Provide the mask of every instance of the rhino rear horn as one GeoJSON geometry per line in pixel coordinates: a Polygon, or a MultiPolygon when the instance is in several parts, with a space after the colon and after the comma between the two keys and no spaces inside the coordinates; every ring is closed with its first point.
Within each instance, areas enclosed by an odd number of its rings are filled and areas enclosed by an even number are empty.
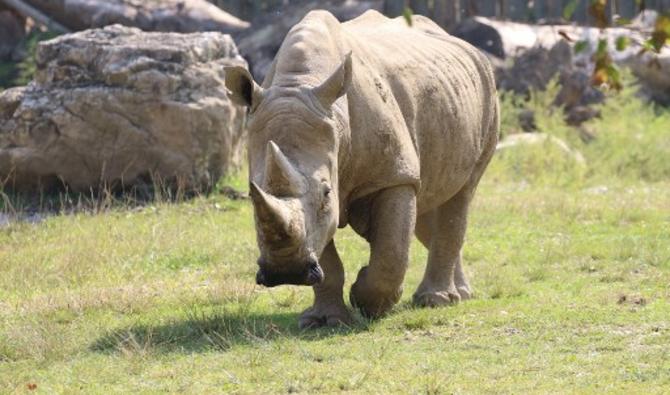
{"type": "Polygon", "coordinates": [[[266,148],[265,177],[264,183],[266,188],[274,194],[289,196],[298,196],[304,193],[306,188],[304,178],[290,162],[277,145],[273,141],[269,141],[266,148]]]}
{"type": "Polygon", "coordinates": [[[263,191],[254,181],[249,184],[250,190],[250,194],[257,218],[264,237],[272,241],[282,239],[290,234],[291,216],[290,211],[281,200],[263,191]]]}
{"type": "Polygon", "coordinates": [[[333,74],[320,85],[312,89],[312,92],[325,109],[329,109],[337,99],[345,94],[351,82],[352,76],[352,60],[351,51],[345,55],[344,59],[338,68],[333,73],[333,74]]]}

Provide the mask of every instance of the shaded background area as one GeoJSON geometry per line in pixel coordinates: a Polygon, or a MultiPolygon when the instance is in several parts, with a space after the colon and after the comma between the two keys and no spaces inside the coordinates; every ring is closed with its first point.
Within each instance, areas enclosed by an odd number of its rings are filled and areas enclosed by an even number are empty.
{"type": "MultiPolygon", "coordinates": [[[[572,21],[582,24],[593,24],[596,20],[587,12],[592,0],[386,0],[377,2],[382,4],[382,11],[389,16],[397,16],[402,14],[403,10],[407,7],[411,8],[415,13],[428,16],[442,26],[450,27],[464,19],[477,15],[525,22],[560,21],[572,21]],[[567,7],[574,8],[573,14],[566,18],[564,11],[567,7]]],[[[282,7],[302,1],[272,0],[210,0],[214,4],[227,11],[244,19],[249,20],[267,12],[281,12],[282,7]]],[[[633,18],[638,12],[640,7],[660,11],[670,9],[670,0],[648,0],[644,1],[626,0],[615,0],[608,2],[606,9],[607,16],[611,21],[613,16],[618,15],[625,18],[633,18]]]]}
{"type": "MultiPolygon", "coordinates": [[[[618,25],[630,22],[643,10],[662,14],[670,11],[670,0],[421,0],[174,0],[140,2],[125,0],[102,1],[92,0],[0,0],[0,88],[27,84],[34,68],[31,57],[37,42],[62,33],[104,26],[116,23],[137,27],[146,31],[173,31],[177,32],[218,31],[232,35],[254,74],[259,79],[263,77],[271,56],[277,49],[288,29],[312,9],[323,8],[332,11],[339,20],[349,20],[369,9],[375,9],[393,18],[409,11],[429,17],[449,31],[462,37],[462,24],[476,16],[536,25],[553,25],[574,24],[582,26],[618,25]],[[593,9],[596,5],[600,8],[595,15],[593,9]]],[[[504,57],[503,52],[492,50],[493,55],[504,57]]],[[[651,21],[645,26],[636,26],[649,28],[655,22],[651,21]]]]}

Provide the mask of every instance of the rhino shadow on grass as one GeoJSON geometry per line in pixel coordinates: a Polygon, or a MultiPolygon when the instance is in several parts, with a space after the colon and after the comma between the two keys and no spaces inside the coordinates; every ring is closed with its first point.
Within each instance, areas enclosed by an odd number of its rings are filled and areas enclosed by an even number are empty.
{"type": "Polygon", "coordinates": [[[223,311],[190,313],[185,317],[175,318],[159,324],[138,324],[108,332],[90,345],[92,351],[105,353],[116,352],[128,355],[159,353],[185,353],[214,351],[226,351],[237,345],[259,345],[287,338],[296,338],[302,340],[318,340],[333,336],[346,336],[367,330],[370,322],[364,319],[349,327],[330,328],[326,327],[316,330],[301,330],[296,324],[298,313],[289,313],[229,312],[223,311]]]}

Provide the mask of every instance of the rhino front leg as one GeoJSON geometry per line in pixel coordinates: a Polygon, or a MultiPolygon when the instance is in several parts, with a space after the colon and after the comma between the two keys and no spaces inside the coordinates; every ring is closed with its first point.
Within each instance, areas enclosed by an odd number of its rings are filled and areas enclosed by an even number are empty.
{"type": "Polygon", "coordinates": [[[370,264],[359,271],[356,282],[352,286],[350,297],[352,305],[360,309],[363,315],[373,318],[379,317],[392,308],[399,300],[402,294],[402,284],[408,264],[409,247],[416,219],[416,202],[415,189],[411,186],[400,186],[383,190],[372,202],[369,231],[366,235],[371,247],[370,264]]]}
{"type": "Polygon", "coordinates": [[[343,266],[333,240],[325,248],[320,260],[320,263],[325,274],[323,283],[313,287],[315,298],[313,306],[303,312],[300,317],[299,322],[300,328],[315,328],[323,326],[334,326],[351,324],[352,320],[351,315],[344,303],[343,298],[344,272],[343,266]]]}

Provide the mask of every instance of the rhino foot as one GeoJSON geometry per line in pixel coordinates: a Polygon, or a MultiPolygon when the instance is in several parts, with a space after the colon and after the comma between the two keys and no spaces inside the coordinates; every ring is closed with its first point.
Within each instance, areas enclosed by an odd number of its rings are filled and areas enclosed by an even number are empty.
{"type": "MultiPolygon", "coordinates": [[[[453,305],[459,303],[463,298],[459,290],[455,289],[451,289],[442,291],[417,291],[413,296],[413,304],[422,307],[435,307],[449,305],[453,305]]],[[[469,292],[467,296],[469,299],[469,292]]]]}
{"type": "Polygon", "coordinates": [[[402,287],[390,290],[385,290],[374,286],[369,279],[366,266],[360,270],[356,281],[352,286],[350,294],[350,302],[354,307],[359,309],[364,316],[370,318],[378,318],[382,316],[386,313],[399,301],[402,294],[402,287]]]}
{"type": "Polygon", "coordinates": [[[462,301],[467,300],[472,298],[473,293],[469,286],[466,284],[462,285],[457,285],[457,290],[460,296],[460,300],[462,301]]]}
{"type": "Polygon", "coordinates": [[[313,329],[326,326],[328,327],[349,326],[353,323],[353,317],[346,307],[343,305],[341,306],[313,306],[304,311],[299,318],[299,325],[300,329],[313,329]]]}

